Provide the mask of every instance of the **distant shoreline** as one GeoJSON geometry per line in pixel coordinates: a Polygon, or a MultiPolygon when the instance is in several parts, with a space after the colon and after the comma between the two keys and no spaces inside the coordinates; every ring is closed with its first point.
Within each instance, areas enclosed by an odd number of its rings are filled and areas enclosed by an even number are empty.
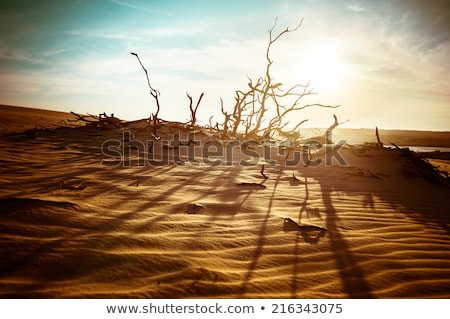
{"type": "Polygon", "coordinates": [[[437,152],[446,153],[450,153],[450,148],[448,147],[444,147],[424,146],[403,146],[399,145],[400,148],[407,148],[414,152],[419,153],[432,153],[437,152]]]}

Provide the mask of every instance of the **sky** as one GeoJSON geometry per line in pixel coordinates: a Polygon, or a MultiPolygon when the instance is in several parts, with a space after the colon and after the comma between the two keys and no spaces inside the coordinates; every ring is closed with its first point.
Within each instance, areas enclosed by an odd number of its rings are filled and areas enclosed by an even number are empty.
{"type": "Polygon", "coordinates": [[[221,97],[226,110],[232,110],[235,91],[247,89],[248,77],[254,80],[264,75],[266,64],[265,55],[270,29],[277,18],[274,34],[296,26],[303,20],[300,28],[281,37],[271,48],[272,77],[286,89],[296,84],[309,83],[316,94],[304,102],[340,105],[337,109],[310,108],[292,115],[292,123],[308,119],[303,127],[326,127],[333,123],[333,113],[343,122],[342,127],[450,131],[450,4],[448,0],[297,0],[259,1],[105,0],[3,0],[0,5],[0,104],[13,105],[82,113],[112,113],[119,118],[130,120],[146,118],[156,110],[144,73],[136,58],[129,52],[136,52],[149,73],[151,85],[160,92],[160,118],[173,121],[189,121],[189,93],[195,100],[204,92],[197,116],[199,124],[207,124],[211,115],[213,123],[224,121],[220,109],[221,97]]]}

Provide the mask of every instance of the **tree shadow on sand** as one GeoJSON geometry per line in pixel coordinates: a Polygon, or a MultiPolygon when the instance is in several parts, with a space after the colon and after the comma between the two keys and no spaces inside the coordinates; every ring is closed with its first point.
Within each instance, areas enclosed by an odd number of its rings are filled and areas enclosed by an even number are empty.
{"type": "Polygon", "coordinates": [[[336,213],[331,197],[332,188],[321,183],[322,198],[326,209],[326,227],[329,232],[329,241],[342,281],[343,286],[349,298],[374,298],[363,271],[351,251],[348,243],[340,232],[337,226],[337,222],[339,218],[336,213]]]}
{"type": "MultiPolygon", "coordinates": [[[[298,170],[306,180],[314,181],[319,186],[324,207],[325,223],[331,251],[336,262],[344,289],[349,298],[375,298],[374,289],[367,279],[368,272],[360,265],[358,254],[352,251],[350,243],[344,234],[336,204],[336,194],[344,194],[349,197],[363,198],[360,203],[363,214],[377,214],[377,205],[380,201],[386,204],[392,213],[398,215],[400,221],[406,222],[402,215],[419,223],[450,235],[449,227],[450,217],[446,212],[450,204],[450,190],[446,187],[432,182],[421,177],[408,177],[401,172],[403,160],[398,152],[386,150],[373,158],[378,164],[382,178],[371,176],[362,176],[352,177],[352,181],[356,180],[357,184],[352,184],[348,178],[349,170],[356,169],[350,166],[340,167],[333,165],[318,167],[303,167],[298,170]],[[368,178],[372,178],[367,182],[358,182],[368,178]],[[383,174],[385,169],[387,174],[383,174]],[[373,201],[377,198],[378,202],[373,201]]],[[[442,292],[446,294],[450,293],[450,288],[442,292]]],[[[386,221],[386,227],[390,223],[386,221]]],[[[416,292],[420,295],[424,292],[416,292]]]]}

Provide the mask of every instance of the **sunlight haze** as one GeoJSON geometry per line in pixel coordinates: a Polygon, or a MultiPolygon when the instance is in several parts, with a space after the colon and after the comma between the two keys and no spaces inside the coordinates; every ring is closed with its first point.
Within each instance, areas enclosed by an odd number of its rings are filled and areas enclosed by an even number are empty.
{"type": "Polygon", "coordinates": [[[298,113],[293,122],[308,118],[307,127],[323,127],[332,124],[334,112],[349,127],[408,129],[450,131],[450,4],[446,0],[348,1],[303,0],[291,1],[142,1],[138,0],[50,1],[3,1],[0,5],[0,104],[15,105],[82,113],[110,113],[127,120],[146,118],[155,110],[154,101],[150,95],[143,70],[130,52],[137,52],[149,74],[151,83],[161,94],[161,118],[176,121],[188,121],[189,113],[186,91],[196,99],[203,91],[205,95],[198,113],[199,124],[206,124],[213,114],[213,122],[221,122],[220,97],[226,109],[232,110],[235,90],[247,89],[248,76],[255,80],[265,72],[265,55],[269,37],[268,31],[278,19],[274,34],[296,26],[304,19],[299,29],[280,38],[273,46],[271,52],[273,78],[287,89],[293,85],[310,83],[317,94],[304,101],[341,106],[336,109],[311,109],[298,113]]]}

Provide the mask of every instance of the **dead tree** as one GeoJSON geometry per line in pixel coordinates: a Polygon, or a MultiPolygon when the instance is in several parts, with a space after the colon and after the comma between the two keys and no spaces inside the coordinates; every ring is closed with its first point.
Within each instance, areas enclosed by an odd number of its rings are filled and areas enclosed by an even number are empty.
{"type": "Polygon", "coordinates": [[[201,101],[204,95],[202,92],[199,98],[195,107],[193,107],[193,103],[192,96],[190,96],[187,92],[186,94],[190,102],[189,109],[190,109],[191,117],[191,128],[194,128],[196,124],[197,119],[196,114],[197,116],[197,111],[201,101]]]}
{"type": "Polygon", "coordinates": [[[154,98],[156,105],[156,112],[150,114],[149,121],[148,120],[149,126],[152,124],[152,133],[153,137],[157,137],[157,127],[159,123],[159,120],[158,115],[160,110],[160,106],[159,99],[160,92],[152,87],[149,79],[148,72],[142,63],[137,53],[131,52],[131,55],[137,56],[136,57],[138,61],[145,73],[151,96],[154,98]]]}
{"type": "Polygon", "coordinates": [[[259,78],[255,84],[253,84],[252,79],[248,78],[249,82],[248,83],[249,90],[245,92],[238,90],[235,93],[235,104],[233,109],[232,118],[233,123],[232,128],[232,132],[235,136],[241,125],[244,125],[246,134],[250,130],[252,121],[255,114],[256,98],[257,97],[256,93],[259,88],[263,83],[263,79],[259,78]]]}
{"type": "Polygon", "coordinates": [[[253,87],[250,85],[252,89],[260,94],[260,106],[257,112],[256,119],[256,123],[254,129],[248,133],[256,135],[259,131],[265,114],[268,109],[266,105],[268,99],[274,95],[274,90],[280,87],[282,83],[277,83],[273,84],[270,69],[274,61],[270,58],[270,50],[273,44],[284,34],[295,31],[301,26],[303,20],[301,20],[299,24],[294,29],[290,30],[287,28],[276,36],[273,38],[273,31],[277,23],[277,18],[274,24],[269,31],[269,41],[268,45],[266,49],[266,58],[267,62],[266,66],[265,77],[257,81],[257,85],[253,87]],[[263,83],[263,86],[260,90],[258,87],[260,83],[263,83]]]}
{"type": "MultiPolygon", "coordinates": [[[[285,91],[282,88],[282,83],[274,83],[273,85],[270,75],[270,67],[273,62],[270,57],[270,53],[271,45],[275,43],[280,37],[287,33],[295,31],[302,25],[302,20],[297,27],[291,30],[287,28],[275,37],[271,36],[276,25],[277,21],[275,23],[271,30],[269,30],[269,44],[266,51],[267,66],[266,69],[266,83],[262,103],[264,102],[264,99],[270,100],[274,103],[275,109],[275,116],[271,118],[266,130],[281,129],[287,126],[290,123],[286,119],[290,113],[314,106],[330,108],[334,108],[339,106],[324,105],[320,103],[315,103],[302,105],[301,102],[305,97],[316,94],[312,89],[309,81],[304,85],[297,84],[285,91]],[[291,99],[287,105],[282,101],[287,98],[291,99]]],[[[291,132],[297,130],[299,126],[305,122],[305,120],[298,123],[291,132]]]]}
{"type": "MultiPolygon", "coordinates": [[[[305,85],[297,84],[284,91],[282,82],[274,82],[271,73],[271,67],[275,61],[271,57],[271,50],[273,45],[282,37],[287,34],[298,30],[302,24],[303,20],[293,29],[287,28],[274,36],[274,30],[277,24],[277,18],[274,24],[269,31],[269,42],[266,49],[265,56],[267,62],[264,76],[258,78],[256,82],[249,79],[247,91],[236,91],[235,103],[230,121],[233,133],[236,133],[240,127],[247,138],[257,138],[261,133],[274,130],[281,130],[289,125],[288,118],[291,118],[291,113],[315,106],[329,108],[335,108],[340,105],[326,105],[319,103],[304,104],[304,98],[317,94],[312,89],[309,80],[305,85]]],[[[304,121],[295,124],[296,131],[304,121]]]]}

